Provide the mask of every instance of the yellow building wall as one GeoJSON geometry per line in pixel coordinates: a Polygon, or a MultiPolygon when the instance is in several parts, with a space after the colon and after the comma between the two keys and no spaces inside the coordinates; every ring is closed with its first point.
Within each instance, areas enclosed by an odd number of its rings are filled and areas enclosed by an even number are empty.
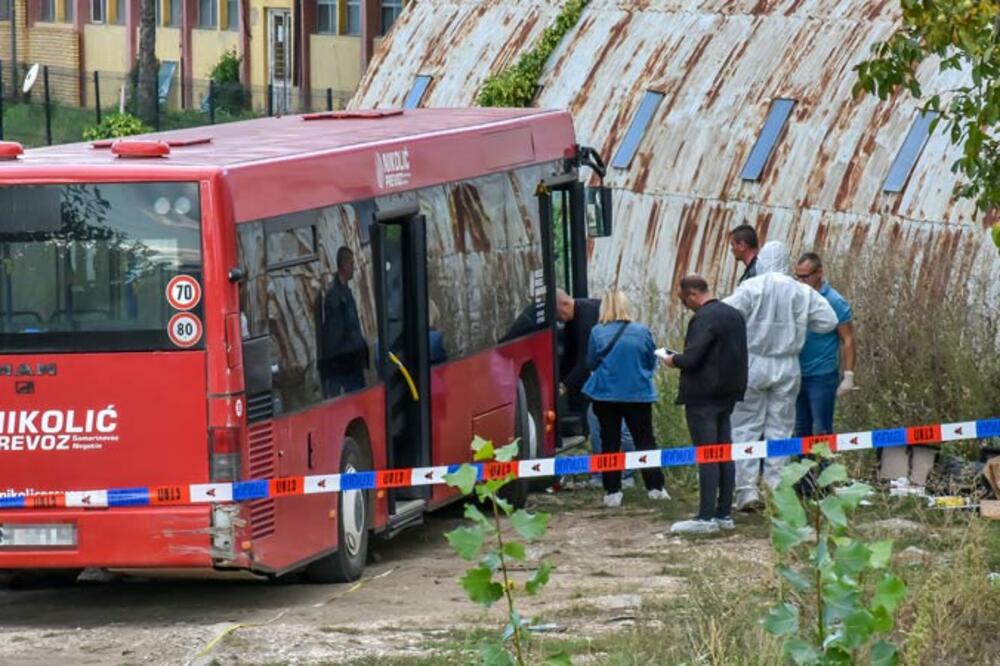
{"type": "Polygon", "coordinates": [[[121,86],[127,81],[130,70],[130,65],[127,60],[126,27],[118,25],[84,24],[84,64],[86,71],[84,75],[86,95],[85,104],[91,108],[96,102],[93,71],[99,72],[100,84],[100,99],[102,107],[108,108],[116,105],[119,99],[121,86]]]}
{"type": "MultiPolygon", "coordinates": [[[[27,64],[38,63],[49,66],[50,98],[62,103],[77,105],[79,101],[79,39],[71,24],[43,23],[36,23],[34,27],[27,30],[28,40],[27,64]]],[[[44,95],[42,74],[31,92],[40,99],[44,95]]]]}
{"type": "Polygon", "coordinates": [[[335,96],[339,93],[353,93],[360,80],[361,38],[356,36],[342,36],[313,34],[311,38],[310,51],[310,65],[311,87],[315,90],[333,89],[335,96]]]}

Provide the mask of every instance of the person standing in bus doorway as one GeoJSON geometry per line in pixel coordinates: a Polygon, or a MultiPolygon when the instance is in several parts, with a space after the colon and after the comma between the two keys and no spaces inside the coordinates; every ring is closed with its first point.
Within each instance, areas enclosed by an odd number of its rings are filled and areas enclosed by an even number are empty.
{"type": "MultiPolygon", "coordinates": [[[[757,275],[743,282],[724,302],[738,310],[746,319],[749,360],[748,385],[744,400],[736,405],[732,417],[733,440],[738,443],[791,438],[795,424],[795,409],[801,378],[799,358],[808,329],[822,334],[832,332],[837,326],[837,316],[827,301],[818,292],[789,277],[790,257],[784,243],[773,241],[764,245],[758,257],[757,275]]],[[[757,487],[761,460],[741,460],[736,465],[736,504],[738,510],[750,510],[759,507],[760,497],[757,487]]],[[[763,462],[763,480],[772,490],[777,486],[786,457],[766,458],[763,462]]]]}
{"type": "MultiPolygon", "coordinates": [[[[679,282],[678,297],[683,305],[694,312],[686,333],[684,352],[664,357],[663,364],[681,371],[677,403],[685,406],[685,415],[692,440],[695,446],[732,442],[730,417],[735,404],[743,400],[747,385],[748,352],[745,321],[738,311],[716,299],[701,275],[688,275],[679,282]]],[[[700,534],[735,528],[731,515],[735,480],[735,464],[730,461],[699,464],[699,513],[694,519],[675,522],[671,527],[671,533],[700,534]]]]}
{"type": "Polygon", "coordinates": [[[744,263],[745,269],[738,282],[740,284],[757,275],[757,258],[759,251],[759,239],[755,229],[746,223],[737,227],[731,232],[729,241],[732,254],[739,262],[744,263]]]}
{"type": "MultiPolygon", "coordinates": [[[[657,450],[653,431],[652,407],[658,396],[652,377],[658,363],[652,334],[648,327],[632,321],[630,302],[622,291],[611,290],[602,299],[598,324],[593,327],[588,344],[587,361],[591,374],[581,391],[593,402],[593,408],[599,424],[604,453],[618,453],[621,448],[621,433],[623,419],[633,437],[637,450],[657,450]]],[[[604,506],[617,508],[622,502],[621,471],[603,472],[604,506]]],[[[642,476],[650,499],[665,500],[671,498],[664,487],[664,477],[661,468],[642,468],[642,476]]]]}
{"type": "Polygon", "coordinates": [[[347,246],[341,246],[336,253],[337,270],[332,284],[324,296],[322,308],[322,351],[320,357],[320,373],[323,381],[324,395],[328,398],[362,389],[366,386],[365,371],[369,363],[367,343],[362,332],[356,302],[350,287],[355,265],[353,252],[347,246]]]}
{"type": "MultiPolygon", "coordinates": [[[[565,325],[563,354],[560,365],[560,393],[567,396],[574,411],[585,410],[592,454],[602,454],[602,443],[599,424],[591,403],[582,390],[591,373],[587,363],[587,351],[591,333],[600,318],[600,299],[574,298],[562,289],[556,289],[556,318],[565,325]]],[[[635,451],[635,445],[627,425],[623,422],[621,430],[622,451],[635,451]]],[[[623,486],[628,487],[634,484],[633,473],[627,470],[623,479],[623,486]]],[[[600,479],[595,475],[590,480],[600,484],[600,479]]]]}

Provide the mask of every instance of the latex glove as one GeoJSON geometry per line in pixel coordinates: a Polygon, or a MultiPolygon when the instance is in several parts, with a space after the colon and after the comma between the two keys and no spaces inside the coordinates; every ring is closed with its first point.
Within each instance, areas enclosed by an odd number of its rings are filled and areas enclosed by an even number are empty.
{"type": "Polygon", "coordinates": [[[840,397],[854,390],[855,390],[854,379],[854,372],[850,371],[844,371],[842,380],[837,389],[836,395],[840,397]]]}

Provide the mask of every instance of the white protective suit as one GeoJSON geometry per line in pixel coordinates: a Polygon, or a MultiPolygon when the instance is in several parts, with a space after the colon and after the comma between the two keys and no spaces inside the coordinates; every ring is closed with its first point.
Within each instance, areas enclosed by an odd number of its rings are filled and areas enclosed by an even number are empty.
{"type": "MultiPolygon", "coordinates": [[[[817,291],[789,276],[790,260],[788,251],[783,243],[773,241],[765,244],[757,257],[757,275],[743,282],[724,302],[740,311],[746,320],[749,358],[748,385],[744,400],[736,405],[732,415],[732,437],[734,442],[753,442],[765,439],[782,439],[791,437],[794,430],[797,397],[801,380],[799,357],[808,330],[820,333],[832,332],[839,325],[836,314],[824,297],[817,291]]],[[[756,487],[760,460],[736,461],[737,508],[760,499],[756,487]]],[[[773,489],[780,481],[780,471],[787,457],[764,460],[764,480],[773,489]]]]}

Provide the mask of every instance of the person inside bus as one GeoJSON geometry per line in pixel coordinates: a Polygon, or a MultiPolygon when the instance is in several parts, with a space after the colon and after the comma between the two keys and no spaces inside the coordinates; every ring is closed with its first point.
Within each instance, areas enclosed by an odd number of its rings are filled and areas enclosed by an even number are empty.
{"type": "Polygon", "coordinates": [[[356,302],[350,286],[354,273],[354,254],[347,246],[341,246],[336,253],[337,270],[332,284],[324,296],[322,306],[321,339],[322,345],[319,368],[323,382],[324,396],[329,398],[361,389],[366,386],[365,372],[369,362],[369,350],[362,331],[356,302]]]}
{"type": "Polygon", "coordinates": [[[444,362],[447,358],[447,354],[445,346],[443,333],[438,329],[438,323],[440,320],[440,312],[435,302],[429,298],[428,301],[428,318],[429,328],[428,333],[430,353],[430,363],[433,364],[444,362]]]}
{"type": "MultiPolygon", "coordinates": [[[[623,420],[631,433],[637,450],[657,450],[652,423],[652,406],[658,400],[653,378],[657,363],[652,333],[647,326],[632,321],[631,308],[627,295],[618,290],[611,290],[602,299],[598,324],[594,326],[589,339],[587,359],[591,373],[582,390],[591,401],[600,426],[602,444],[604,453],[618,453],[621,448],[621,433],[623,420]]],[[[623,500],[621,471],[603,472],[604,506],[619,507],[623,500]]],[[[663,470],[656,468],[642,468],[642,476],[650,499],[665,500],[670,498],[664,486],[663,470]]]]}

